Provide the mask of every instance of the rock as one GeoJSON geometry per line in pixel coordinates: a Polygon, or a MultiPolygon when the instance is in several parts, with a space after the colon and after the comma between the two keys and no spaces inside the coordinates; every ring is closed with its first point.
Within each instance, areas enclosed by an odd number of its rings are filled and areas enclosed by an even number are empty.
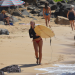
{"type": "Polygon", "coordinates": [[[46,5],[39,5],[38,8],[43,9],[45,6],[46,5]]]}
{"type": "Polygon", "coordinates": [[[27,10],[35,10],[37,8],[34,6],[29,6],[28,5],[27,10]]]}
{"type": "Polygon", "coordinates": [[[74,2],[74,0],[70,0],[66,3],[69,4],[73,4],[74,2]]]}
{"type": "Polygon", "coordinates": [[[14,72],[12,73],[16,72],[14,73],[19,72],[21,72],[21,68],[17,65],[10,65],[12,66],[8,66],[1,69],[1,71],[8,72],[9,73],[14,72]]]}
{"type": "Polygon", "coordinates": [[[57,9],[57,5],[55,4],[50,5],[52,4],[49,4],[49,5],[51,9],[52,10],[53,10],[57,9]]]}
{"type": "Polygon", "coordinates": [[[66,3],[67,4],[66,0],[62,0],[64,1],[61,1],[61,3],[66,3]]]}
{"type": "Polygon", "coordinates": [[[40,13],[38,13],[38,16],[43,16],[43,11],[40,11],[40,13]]]}
{"type": "Polygon", "coordinates": [[[22,10],[22,14],[27,16],[31,15],[29,14],[31,13],[27,12],[26,8],[23,12],[22,10]]]}
{"type": "Polygon", "coordinates": [[[59,2],[57,2],[57,8],[55,10],[55,15],[56,17],[59,16],[67,17],[67,14],[70,9],[70,4],[63,3],[59,2]]]}
{"type": "Polygon", "coordinates": [[[49,2],[47,0],[43,1],[45,0],[42,0],[37,3],[37,7],[41,8],[45,7],[45,2],[49,2]]]}
{"type": "Polygon", "coordinates": [[[46,0],[50,3],[48,4],[55,4],[53,0],[46,0]]]}
{"type": "Polygon", "coordinates": [[[0,75],[4,75],[4,72],[2,71],[0,71],[0,75]]]}
{"type": "Polygon", "coordinates": [[[13,22],[13,23],[18,22],[18,19],[16,17],[13,16],[11,17],[12,19],[10,19],[10,22],[13,18],[13,22]]]}
{"type": "Polygon", "coordinates": [[[21,13],[14,11],[12,14],[12,15],[17,16],[23,17],[22,13],[21,13]]]}
{"type": "Polygon", "coordinates": [[[21,6],[17,6],[20,8],[25,8],[24,5],[19,5],[21,6]]]}
{"type": "Polygon", "coordinates": [[[57,16],[56,20],[55,18],[55,23],[57,24],[66,25],[70,25],[69,19],[66,18],[61,16],[57,16]]]}
{"type": "Polygon", "coordinates": [[[6,29],[4,29],[0,28],[0,35],[7,34],[5,35],[9,35],[9,31],[6,29]]]}
{"type": "Polygon", "coordinates": [[[40,12],[38,11],[33,10],[29,12],[33,14],[38,14],[40,12]]]}
{"type": "Polygon", "coordinates": [[[3,21],[0,21],[0,25],[5,25],[3,21]]]}

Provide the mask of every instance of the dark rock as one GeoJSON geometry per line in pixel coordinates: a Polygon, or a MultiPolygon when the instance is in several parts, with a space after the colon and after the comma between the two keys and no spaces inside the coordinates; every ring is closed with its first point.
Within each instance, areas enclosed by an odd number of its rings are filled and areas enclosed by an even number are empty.
{"type": "Polygon", "coordinates": [[[37,8],[34,6],[29,6],[28,5],[27,10],[35,10],[37,8]]]}
{"type": "Polygon", "coordinates": [[[72,4],[60,3],[62,2],[57,2],[57,8],[55,10],[55,17],[60,16],[67,17],[67,13],[70,9],[70,5],[72,4]]]}
{"type": "Polygon", "coordinates": [[[29,14],[31,13],[27,12],[26,8],[23,12],[22,10],[22,14],[27,16],[31,15],[29,14]]]}
{"type": "Polygon", "coordinates": [[[45,6],[46,5],[39,5],[38,8],[43,9],[45,6]]]}
{"type": "Polygon", "coordinates": [[[42,0],[37,3],[37,7],[41,8],[45,7],[45,2],[49,2],[45,0],[46,1],[42,0]]]}
{"type": "Polygon", "coordinates": [[[39,13],[38,12],[38,11],[33,10],[31,11],[30,12],[30,13],[35,14],[39,13]]]}
{"type": "Polygon", "coordinates": [[[4,72],[0,70],[0,75],[4,75],[4,72]]]}
{"type": "Polygon", "coordinates": [[[57,6],[61,8],[63,5],[61,2],[57,2],[57,6]]]}
{"type": "Polygon", "coordinates": [[[43,0],[42,0],[37,3],[40,3],[40,5],[44,5],[46,1],[47,2],[49,1],[43,0]]]}
{"type": "Polygon", "coordinates": [[[64,1],[61,1],[61,3],[67,3],[66,0],[62,0],[64,1]]]}
{"type": "Polygon", "coordinates": [[[20,8],[25,8],[24,5],[19,5],[21,6],[17,6],[20,8]]]}
{"type": "Polygon", "coordinates": [[[48,4],[55,4],[53,0],[46,0],[50,3],[48,4]]]}
{"type": "Polygon", "coordinates": [[[43,12],[42,10],[39,14],[38,12],[38,16],[43,16],[43,12]]]}
{"type": "Polygon", "coordinates": [[[8,66],[1,69],[1,71],[10,73],[13,72],[21,72],[21,68],[17,65],[10,65],[12,66],[8,66]]]}
{"type": "Polygon", "coordinates": [[[17,16],[23,17],[23,15],[18,12],[15,12],[15,10],[12,14],[12,15],[17,16]]]}
{"type": "Polygon", "coordinates": [[[74,2],[74,0],[71,0],[66,3],[68,4],[73,4],[74,2]]]}
{"type": "Polygon", "coordinates": [[[5,35],[9,35],[9,31],[6,29],[4,29],[0,28],[0,35],[7,34],[5,35]]]}
{"type": "Polygon", "coordinates": [[[57,5],[55,4],[50,5],[52,4],[49,4],[49,5],[51,9],[52,10],[53,10],[57,9],[57,5]]]}
{"type": "Polygon", "coordinates": [[[18,22],[18,19],[16,17],[12,16],[11,18],[12,18],[10,21],[12,21],[12,19],[13,19],[13,23],[18,22]]]}

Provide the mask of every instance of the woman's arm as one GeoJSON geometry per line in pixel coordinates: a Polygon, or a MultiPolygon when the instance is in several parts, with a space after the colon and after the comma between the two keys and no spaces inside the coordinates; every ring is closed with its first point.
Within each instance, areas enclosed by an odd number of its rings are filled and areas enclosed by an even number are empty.
{"type": "Polygon", "coordinates": [[[67,17],[68,19],[69,12],[68,10],[67,17]]]}
{"type": "Polygon", "coordinates": [[[29,28],[29,34],[30,38],[34,38],[33,37],[31,30],[29,28]]]}

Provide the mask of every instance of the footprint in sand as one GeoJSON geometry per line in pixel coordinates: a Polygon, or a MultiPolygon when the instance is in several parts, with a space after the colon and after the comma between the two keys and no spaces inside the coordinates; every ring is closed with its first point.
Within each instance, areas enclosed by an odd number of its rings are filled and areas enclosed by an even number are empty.
{"type": "Polygon", "coordinates": [[[59,57],[57,61],[61,61],[64,60],[63,56],[61,55],[59,55],[59,57]]]}
{"type": "Polygon", "coordinates": [[[2,63],[0,63],[1,65],[5,65],[2,63]]]}

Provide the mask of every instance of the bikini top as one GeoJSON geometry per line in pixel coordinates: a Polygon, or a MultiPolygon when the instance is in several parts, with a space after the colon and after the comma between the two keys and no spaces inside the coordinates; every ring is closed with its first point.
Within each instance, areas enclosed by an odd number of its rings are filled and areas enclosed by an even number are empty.
{"type": "Polygon", "coordinates": [[[45,15],[47,16],[51,13],[47,13],[47,10],[46,9],[45,15]]]}
{"type": "Polygon", "coordinates": [[[29,34],[30,38],[31,38],[35,39],[40,37],[41,36],[36,36],[36,34],[34,30],[35,29],[30,28],[32,29],[29,29],[29,34]]]}
{"type": "Polygon", "coordinates": [[[69,12],[69,18],[74,18],[74,13],[73,12],[69,12]]]}

